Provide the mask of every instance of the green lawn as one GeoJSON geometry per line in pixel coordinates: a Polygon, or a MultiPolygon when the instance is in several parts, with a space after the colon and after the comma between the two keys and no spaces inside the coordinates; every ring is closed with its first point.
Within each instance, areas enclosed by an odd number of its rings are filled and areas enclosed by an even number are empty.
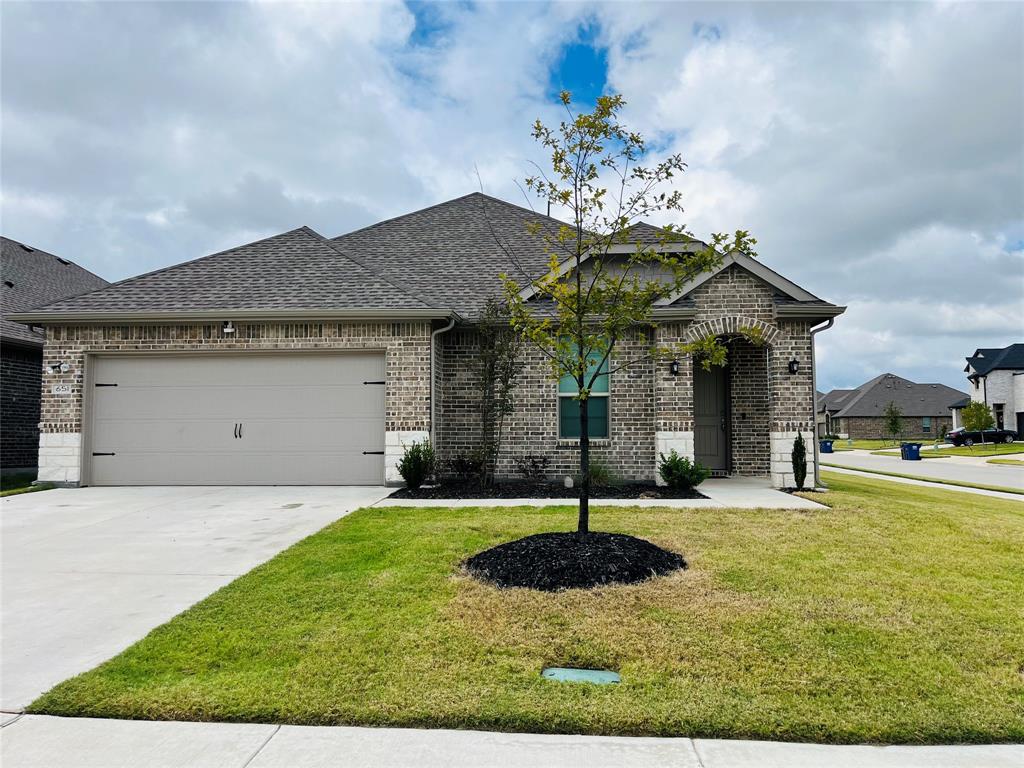
{"type": "Polygon", "coordinates": [[[848,439],[839,439],[834,441],[833,449],[837,451],[854,450],[877,450],[889,448],[890,449],[899,447],[899,441],[885,440],[865,440],[853,440],[852,445],[848,439]]]}
{"type": "Polygon", "coordinates": [[[994,458],[989,460],[985,463],[992,464],[1018,466],[1024,466],[1024,460],[999,458],[994,458]]]}
{"type": "Polygon", "coordinates": [[[554,594],[490,588],[461,574],[458,566],[465,557],[500,542],[536,532],[567,529],[574,521],[570,509],[364,509],[340,520],[230,584],[100,667],[55,687],[31,706],[30,712],[105,717],[471,728],[538,732],[675,735],[839,742],[1018,742],[1024,733],[1024,504],[827,473],[831,509],[819,511],[686,510],[601,508],[593,512],[594,529],[634,533],[686,554],[691,569],[639,585],[554,594]],[[556,683],[539,677],[544,665],[615,668],[624,681],[617,686],[556,683]]]}
{"type": "MultiPolygon", "coordinates": [[[[946,458],[948,455],[940,451],[926,450],[923,447],[920,452],[921,459],[931,459],[946,458]]],[[[900,450],[894,450],[892,451],[871,451],[872,455],[878,455],[900,457],[901,455],[900,450]]]]}
{"type": "Polygon", "coordinates": [[[859,467],[847,467],[842,465],[834,464],[825,460],[821,462],[821,467],[832,467],[881,476],[916,480],[959,488],[973,488],[1011,494],[1024,495],[1024,490],[1014,487],[994,485],[948,479],[930,476],[912,474],[859,467]]]}
{"type": "Polygon", "coordinates": [[[51,484],[32,485],[36,477],[36,472],[31,473],[21,473],[8,475],[0,478],[0,497],[9,496],[45,490],[52,488],[51,484]]]}
{"type": "Polygon", "coordinates": [[[943,448],[935,450],[927,446],[922,448],[922,455],[926,451],[939,455],[950,456],[969,456],[980,457],[1019,454],[1024,453],[1024,443],[1018,442],[1014,443],[982,444],[978,443],[971,447],[966,446],[943,448]]]}

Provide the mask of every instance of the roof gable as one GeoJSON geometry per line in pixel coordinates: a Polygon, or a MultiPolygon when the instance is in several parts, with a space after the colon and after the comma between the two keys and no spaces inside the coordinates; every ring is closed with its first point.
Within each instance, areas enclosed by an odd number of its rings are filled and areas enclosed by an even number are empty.
{"type": "Polygon", "coordinates": [[[1024,370],[1024,343],[1015,343],[1003,348],[980,348],[975,351],[974,355],[966,359],[967,365],[964,370],[970,374],[968,378],[985,375],[991,371],[1007,369],[1014,370],[1024,370]]]}

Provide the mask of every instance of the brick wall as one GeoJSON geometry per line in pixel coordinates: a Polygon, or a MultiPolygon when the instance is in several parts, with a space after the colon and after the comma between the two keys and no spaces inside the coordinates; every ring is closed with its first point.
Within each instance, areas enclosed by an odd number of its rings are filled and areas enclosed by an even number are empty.
{"type": "MultiPolygon", "coordinates": [[[[497,468],[498,476],[517,476],[516,459],[528,453],[549,457],[549,474],[554,478],[578,473],[579,454],[577,441],[558,439],[558,405],[557,384],[543,355],[533,346],[524,346],[522,356],[524,367],[518,381],[514,413],[506,417],[504,435],[497,468]]],[[[654,466],[653,424],[654,420],[653,363],[645,363],[611,374],[610,440],[591,440],[591,456],[621,478],[653,480],[654,466]]],[[[472,455],[478,444],[480,418],[475,406],[478,397],[470,360],[477,353],[478,337],[472,330],[456,330],[441,336],[442,383],[436,448],[442,460],[472,455]]],[[[618,343],[611,365],[614,369],[616,361],[641,355],[650,345],[650,332],[639,331],[618,343]]]]}
{"type": "Polygon", "coordinates": [[[730,345],[729,354],[731,444],[732,470],[741,475],[762,476],[769,474],[769,444],[770,410],[768,383],[768,350],[764,347],[758,347],[745,340],[736,340],[730,345]]]}
{"type": "Polygon", "coordinates": [[[42,355],[41,350],[5,344],[0,350],[0,429],[0,466],[3,470],[22,469],[36,468],[39,442],[40,398],[42,355]]]}
{"type": "MultiPolygon", "coordinates": [[[[852,439],[887,439],[891,437],[886,430],[884,417],[848,417],[837,420],[840,432],[852,439]]],[[[932,427],[930,432],[926,433],[922,430],[922,417],[906,417],[902,419],[904,439],[916,439],[933,440],[942,435],[943,425],[948,430],[953,429],[952,417],[932,417],[932,427]]]]}
{"type": "MultiPolygon", "coordinates": [[[[78,482],[79,474],[75,467],[67,466],[68,441],[49,440],[44,436],[54,434],[81,435],[82,395],[87,353],[130,351],[164,352],[197,351],[386,349],[385,428],[388,434],[398,436],[404,440],[425,438],[429,426],[430,322],[350,323],[327,322],[279,323],[236,323],[234,334],[223,334],[220,324],[86,326],[58,326],[49,328],[45,350],[40,425],[43,447],[60,456],[53,470],[63,477],[49,477],[55,481],[78,482]],[[68,384],[72,391],[67,395],[53,395],[50,388],[55,384],[68,384]],[[48,365],[62,362],[67,364],[67,372],[51,373],[48,365]]],[[[401,453],[401,440],[389,440],[385,449],[393,454],[401,453]]],[[[394,464],[395,456],[386,456],[386,467],[394,464]]]]}

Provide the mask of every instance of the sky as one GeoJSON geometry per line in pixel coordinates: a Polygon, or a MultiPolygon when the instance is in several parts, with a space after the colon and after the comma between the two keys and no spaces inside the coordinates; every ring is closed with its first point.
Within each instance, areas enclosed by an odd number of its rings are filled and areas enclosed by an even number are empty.
{"type": "Polygon", "coordinates": [[[607,92],[625,95],[624,122],[647,137],[653,158],[678,151],[689,166],[678,182],[686,212],[670,220],[700,235],[746,228],[758,239],[759,259],[810,291],[849,308],[818,340],[819,388],[853,387],[882,372],[964,388],[963,359],[976,349],[1024,341],[1024,4],[1012,3],[440,3],[3,3],[0,7],[0,227],[5,235],[71,259],[113,281],[304,225],[330,236],[480,189],[524,205],[520,183],[546,156],[530,137],[532,121],[558,122],[558,91],[569,89],[583,108],[607,92]]]}

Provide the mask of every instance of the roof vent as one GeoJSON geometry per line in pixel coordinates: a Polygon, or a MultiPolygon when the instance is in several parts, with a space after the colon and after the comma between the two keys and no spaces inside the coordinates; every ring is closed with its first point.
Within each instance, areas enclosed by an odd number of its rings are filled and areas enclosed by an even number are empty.
{"type": "Polygon", "coordinates": [[[22,243],[18,243],[18,244],[24,251],[29,252],[29,253],[34,252],[35,249],[26,245],[22,243]]]}
{"type": "Polygon", "coordinates": [[[54,257],[62,264],[66,266],[70,265],[72,263],[71,262],[58,256],[54,257]]]}
{"type": "Polygon", "coordinates": [[[5,279],[4,284],[4,285],[10,288],[14,288],[14,284],[12,281],[6,280],[5,279]]]}

